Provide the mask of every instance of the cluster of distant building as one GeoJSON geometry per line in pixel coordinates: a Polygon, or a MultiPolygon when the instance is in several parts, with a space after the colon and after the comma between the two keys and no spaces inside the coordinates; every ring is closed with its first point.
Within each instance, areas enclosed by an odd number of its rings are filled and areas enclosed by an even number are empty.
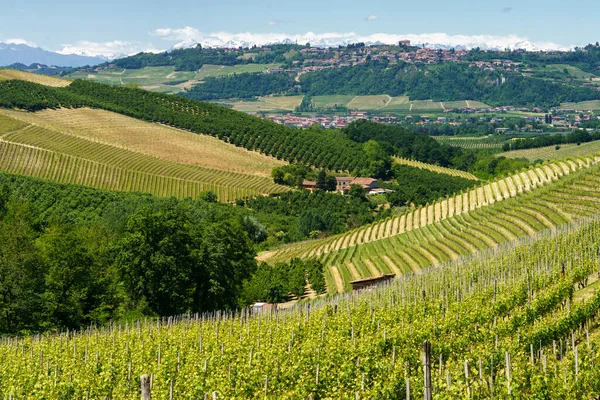
{"type": "MultiPolygon", "coordinates": [[[[367,195],[383,194],[393,192],[388,189],[380,188],[378,180],[373,178],[353,177],[336,177],[336,193],[347,194],[352,185],[358,185],[362,187],[367,195]]],[[[317,190],[317,184],[315,181],[303,180],[302,185],[303,189],[309,190],[310,192],[317,190]]]]}
{"type": "Polygon", "coordinates": [[[314,125],[318,125],[327,129],[343,129],[351,123],[361,119],[371,120],[380,123],[393,123],[398,121],[398,116],[371,116],[366,112],[355,111],[357,112],[350,112],[346,115],[326,116],[321,116],[317,115],[311,116],[298,116],[290,113],[284,114],[269,114],[264,116],[264,118],[286,126],[300,128],[308,128],[314,125]]]}

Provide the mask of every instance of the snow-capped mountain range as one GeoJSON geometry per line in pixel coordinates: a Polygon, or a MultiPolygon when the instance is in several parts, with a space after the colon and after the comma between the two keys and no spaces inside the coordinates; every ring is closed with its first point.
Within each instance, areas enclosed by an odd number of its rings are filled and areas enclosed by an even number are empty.
{"type": "Polygon", "coordinates": [[[203,33],[194,28],[187,27],[179,29],[166,28],[153,30],[150,35],[165,42],[165,46],[126,41],[98,42],[80,41],[64,45],[57,51],[45,50],[23,40],[11,41],[7,43],[0,42],[0,67],[16,63],[28,64],[36,63],[67,67],[77,67],[87,65],[94,65],[135,54],[142,51],[156,53],[164,50],[157,50],[161,47],[168,51],[194,47],[199,44],[206,48],[250,48],[254,46],[265,46],[277,44],[303,44],[310,43],[311,46],[321,48],[337,47],[360,42],[370,45],[394,44],[401,40],[410,40],[413,45],[436,49],[468,49],[478,48],[485,50],[521,49],[530,51],[553,50],[572,50],[575,46],[565,46],[547,42],[533,42],[515,35],[502,36],[484,35],[450,35],[443,33],[399,35],[391,34],[375,34],[363,36],[353,33],[330,33],[316,34],[311,32],[295,35],[271,33],[231,33],[227,32],[203,33]]]}
{"type": "Polygon", "coordinates": [[[96,65],[106,61],[104,57],[92,57],[75,54],[61,54],[25,44],[17,43],[4,43],[0,42],[0,66],[6,66],[18,63],[29,65],[35,63],[57,66],[68,67],[77,67],[87,65],[96,65]]]}
{"type": "Polygon", "coordinates": [[[514,50],[521,49],[531,51],[554,50],[570,50],[575,46],[566,46],[548,42],[533,42],[527,39],[514,35],[503,36],[483,35],[450,35],[443,33],[399,35],[391,34],[375,34],[363,36],[352,33],[333,33],[317,34],[310,32],[298,35],[276,34],[262,34],[242,33],[234,34],[223,32],[205,34],[193,28],[188,27],[180,29],[157,29],[151,34],[160,38],[177,42],[171,49],[189,48],[199,44],[204,47],[219,48],[231,48],[259,46],[278,44],[303,44],[310,43],[312,47],[324,48],[342,46],[354,43],[362,42],[368,45],[394,44],[401,40],[410,40],[413,45],[437,49],[467,49],[480,48],[484,50],[502,50],[507,49],[514,50]]]}

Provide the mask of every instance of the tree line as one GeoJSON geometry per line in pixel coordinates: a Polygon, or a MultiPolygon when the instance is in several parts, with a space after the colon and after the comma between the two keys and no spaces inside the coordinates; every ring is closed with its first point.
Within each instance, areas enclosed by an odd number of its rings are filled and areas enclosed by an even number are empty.
{"type": "Polygon", "coordinates": [[[579,144],[593,141],[600,140],[600,132],[595,132],[591,133],[584,130],[577,130],[568,134],[542,135],[525,139],[514,139],[503,144],[503,151],[537,148],[565,144],[579,144]]]}
{"type": "MultiPolygon", "coordinates": [[[[182,313],[235,308],[263,298],[252,294],[251,286],[257,282],[255,256],[256,222],[248,219],[248,210],[227,205],[203,201],[164,199],[138,193],[112,192],[72,185],[62,185],[0,172],[0,332],[9,334],[50,331],[56,328],[76,328],[91,323],[105,323],[111,319],[132,318],[148,315],[173,315],[182,313]]],[[[321,293],[324,289],[324,278],[319,275],[318,266],[311,262],[305,265],[305,286],[308,279],[321,293]]],[[[284,289],[296,294],[286,282],[292,278],[286,276],[280,279],[284,289]]],[[[278,266],[292,271],[296,266],[278,266]]],[[[261,266],[261,274],[265,274],[267,266],[261,266]]],[[[294,288],[300,285],[297,277],[294,288]]]]}
{"type": "Polygon", "coordinates": [[[237,74],[221,77],[210,77],[205,79],[203,83],[198,84],[179,94],[183,97],[196,100],[207,100],[237,98],[251,98],[273,94],[278,94],[291,91],[294,85],[294,79],[290,74],[284,73],[277,73],[271,74],[259,72],[257,73],[247,73],[237,74]]]}

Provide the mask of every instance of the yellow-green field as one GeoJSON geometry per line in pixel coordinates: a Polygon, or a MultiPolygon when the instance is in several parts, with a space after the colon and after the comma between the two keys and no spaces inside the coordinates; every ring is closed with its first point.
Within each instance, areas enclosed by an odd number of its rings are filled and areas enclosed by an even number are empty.
{"type": "Polygon", "coordinates": [[[342,234],[320,239],[291,244],[259,255],[261,261],[276,262],[288,260],[295,257],[306,258],[318,258],[327,266],[326,275],[328,287],[334,291],[348,290],[350,281],[386,273],[401,274],[411,272],[419,272],[426,267],[469,254],[582,217],[600,212],[600,171],[596,164],[600,161],[600,156],[580,159],[568,159],[522,171],[514,175],[487,183],[450,198],[440,200],[432,204],[342,234]],[[586,176],[582,183],[572,183],[582,174],[586,176]]]}
{"type": "Polygon", "coordinates": [[[68,86],[71,82],[67,80],[62,79],[45,75],[37,74],[21,71],[10,69],[0,69],[0,80],[22,80],[40,84],[48,86],[59,87],[64,87],[68,86]]]}
{"type": "Polygon", "coordinates": [[[275,185],[269,177],[263,176],[265,165],[281,165],[266,158],[249,163],[249,171],[242,173],[230,171],[229,161],[241,169],[246,154],[221,147],[215,142],[205,141],[196,142],[193,134],[147,124],[109,113],[95,110],[50,110],[36,114],[3,110],[0,116],[0,170],[53,180],[57,182],[85,185],[104,189],[145,192],[160,196],[190,197],[195,198],[204,190],[214,191],[222,202],[272,193],[289,191],[287,187],[275,185]],[[221,162],[221,169],[195,165],[203,154],[205,164],[221,162]],[[255,175],[248,174],[252,165],[262,167],[254,169],[255,175]],[[181,159],[175,160],[177,150],[182,150],[181,159]],[[212,144],[213,153],[205,148],[212,144]],[[19,121],[11,116],[20,117],[19,121]]]}
{"type": "Polygon", "coordinates": [[[74,109],[45,110],[34,113],[4,110],[0,109],[0,114],[27,124],[31,124],[64,134],[95,142],[100,143],[178,163],[254,176],[269,177],[272,169],[287,164],[280,160],[228,144],[211,136],[196,134],[156,124],[149,123],[119,114],[97,109],[82,108],[74,109]]]}
{"type": "Polygon", "coordinates": [[[270,68],[278,67],[280,64],[253,64],[230,66],[211,65],[207,64],[197,71],[175,71],[175,67],[147,67],[140,69],[130,69],[130,70],[118,68],[105,70],[91,73],[83,72],[76,72],[68,75],[68,79],[84,79],[106,84],[119,85],[124,85],[130,83],[136,83],[148,90],[174,94],[199,83],[207,77],[218,77],[233,74],[237,74],[251,72],[264,72],[270,68]]]}
{"type": "MultiPolygon", "coordinates": [[[[411,101],[407,96],[391,97],[387,95],[354,96],[349,95],[312,96],[313,106],[320,109],[332,108],[336,106],[342,106],[351,110],[362,111],[373,111],[411,113],[417,114],[422,112],[443,113],[445,109],[467,108],[490,108],[485,103],[473,101],[434,102],[430,100],[419,100],[411,101]]],[[[230,105],[238,111],[250,112],[287,111],[292,110],[302,102],[303,95],[295,96],[263,97],[250,100],[223,100],[218,102],[230,105]]]]}
{"type": "Polygon", "coordinates": [[[314,96],[312,99],[313,105],[317,108],[332,108],[336,106],[345,106],[355,98],[355,96],[349,95],[331,95],[329,96],[314,96]]]}
{"type": "Polygon", "coordinates": [[[405,165],[417,168],[428,170],[437,173],[444,174],[476,181],[480,180],[474,175],[465,171],[442,167],[437,165],[429,164],[413,160],[397,157],[393,157],[393,161],[398,164],[405,165]]]}
{"type": "Polygon", "coordinates": [[[590,100],[592,101],[587,101],[576,103],[563,103],[560,108],[561,109],[569,109],[586,111],[593,110],[600,110],[600,100],[590,100]]]}
{"type": "Polygon", "coordinates": [[[594,141],[592,142],[584,143],[578,146],[577,144],[568,144],[560,145],[560,147],[557,151],[555,146],[551,146],[533,149],[528,149],[518,150],[497,154],[497,156],[501,156],[513,158],[525,158],[530,161],[541,160],[547,161],[557,159],[569,157],[575,157],[596,154],[600,153],[600,141],[594,141]]]}
{"type": "Polygon", "coordinates": [[[373,110],[380,109],[384,107],[390,102],[392,98],[387,95],[374,95],[370,96],[356,96],[345,106],[349,109],[358,110],[373,110]]]}

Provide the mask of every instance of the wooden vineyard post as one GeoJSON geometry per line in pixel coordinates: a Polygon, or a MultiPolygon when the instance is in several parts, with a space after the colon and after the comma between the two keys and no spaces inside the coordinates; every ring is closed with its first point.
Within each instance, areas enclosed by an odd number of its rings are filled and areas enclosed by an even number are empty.
{"type": "Polygon", "coordinates": [[[424,348],[423,353],[424,358],[423,363],[424,361],[424,400],[432,400],[432,396],[431,373],[431,343],[428,341],[424,341],[424,348]]]}
{"type": "Polygon", "coordinates": [[[507,350],[505,353],[506,365],[505,369],[507,381],[507,386],[508,394],[511,395],[511,375],[510,356],[507,350]]]}
{"type": "Polygon", "coordinates": [[[141,383],[141,388],[142,400],[151,400],[151,396],[150,379],[149,375],[145,374],[146,375],[142,375],[140,379],[141,383]]]}

